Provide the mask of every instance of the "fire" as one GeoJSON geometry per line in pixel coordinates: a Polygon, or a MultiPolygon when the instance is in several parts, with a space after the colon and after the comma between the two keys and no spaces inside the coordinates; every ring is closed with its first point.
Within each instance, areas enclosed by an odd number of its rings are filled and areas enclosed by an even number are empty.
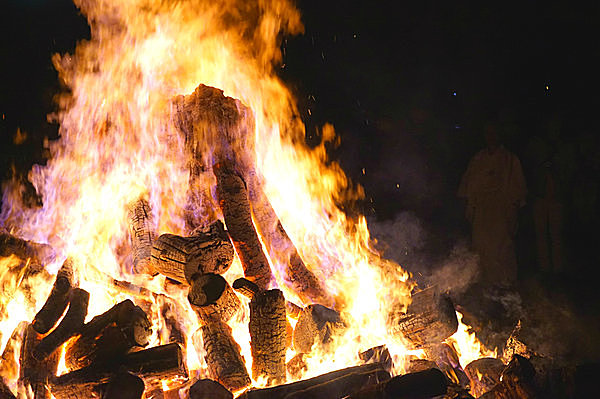
{"type": "Polygon", "coordinates": [[[487,349],[479,340],[473,331],[469,331],[470,327],[462,322],[463,315],[457,311],[457,318],[459,322],[458,331],[446,340],[446,341],[454,347],[459,357],[460,363],[464,369],[471,361],[484,357],[497,357],[497,349],[492,351],[487,349]]]}
{"type": "MultiPolygon", "coordinates": [[[[329,345],[332,350],[313,352],[306,360],[305,378],[358,363],[358,352],[385,343],[399,365],[406,352],[402,338],[388,335],[386,320],[391,304],[408,305],[412,284],[407,273],[398,265],[381,258],[371,246],[365,217],[350,220],[337,204],[362,197],[361,187],[353,187],[338,164],[328,160],[325,144],[337,140],[333,126],[322,126],[323,142],[314,149],[304,145],[304,130],[293,95],[274,72],[281,61],[280,34],[294,35],[303,31],[300,15],[289,0],[265,0],[254,3],[232,0],[208,1],[74,0],[91,26],[91,39],[79,43],[74,54],[55,55],[53,59],[61,80],[70,90],[59,97],[60,111],[52,117],[60,124],[60,140],[47,143],[51,157],[46,166],[35,166],[28,177],[44,201],[41,208],[29,208],[22,203],[17,183],[5,187],[1,218],[3,226],[10,226],[19,237],[52,245],[61,260],[69,256],[75,263],[75,277],[80,287],[91,293],[87,321],[133,294],[115,285],[115,280],[130,281],[152,306],[153,335],[150,346],[166,343],[165,321],[158,313],[158,296],[166,295],[179,303],[186,342],[185,358],[191,375],[206,375],[206,363],[197,343],[198,318],[187,302],[185,289],[167,287],[164,277],[133,274],[131,254],[127,250],[127,205],[141,197],[149,199],[158,232],[185,235],[185,214],[188,199],[189,163],[182,136],[175,126],[172,100],[177,96],[191,93],[201,83],[222,89],[225,95],[238,99],[252,111],[253,128],[248,137],[234,137],[247,151],[245,162],[264,184],[265,193],[304,261],[335,299],[335,305],[348,328],[329,345]]],[[[10,284],[15,296],[0,296],[2,348],[19,321],[31,321],[50,290],[53,278],[40,276],[27,293],[19,288],[18,260],[11,258],[1,260],[2,284],[10,284]]],[[[242,299],[243,311],[229,323],[249,369],[251,361],[248,328],[248,301],[242,299]]],[[[272,285],[281,288],[287,298],[297,301],[297,295],[286,287],[283,265],[269,259],[276,278],[272,285]]],[[[200,144],[204,163],[212,165],[216,142],[224,138],[212,137],[200,144]]],[[[219,210],[214,197],[193,206],[193,213],[202,216],[219,210]]],[[[238,259],[224,277],[229,283],[244,275],[238,259]]],[[[209,192],[214,193],[214,178],[203,178],[209,192]]],[[[60,261],[48,266],[48,271],[56,274],[60,261]]],[[[468,356],[461,348],[461,361],[468,356]]],[[[63,361],[59,372],[66,372],[63,361]]],[[[256,387],[266,382],[254,381],[256,387]]]]}

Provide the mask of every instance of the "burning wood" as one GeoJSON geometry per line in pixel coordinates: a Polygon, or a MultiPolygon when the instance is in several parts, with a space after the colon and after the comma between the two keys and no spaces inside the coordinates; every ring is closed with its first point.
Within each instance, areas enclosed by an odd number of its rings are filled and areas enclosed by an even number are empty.
{"type": "Polygon", "coordinates": [[[338,312],[318,304],[314,304],[306,307],[301,313],[295,328],[293,338],[293,345],[297,352],[309,353],[315,344],[320,347],[326,346],[331,340],[334,335],[339,333],[345,326],[338,312]]]}
{"type": "Polygon", "coordinates": [[[216,221],[207,228],[197,230],[189,237],[183,237],[171,234],[164,234],[154,241],[151,253],[151,265],[152,269],[174,280],[184,283],[190,282],[195,274],[213,273],[220,274],[226,272],[233,262],[234,252],[232,245],[221,221],[216,221]]]}
{"type": "Polygon", "coordinates": [[[194,383],[191,387],[189,391],[189,399],[233,399],[233,394],[219,383],[216,381],[208,379],[200,379],[194,383]]]}
{"type": "Polygon", "coordinates": [[[9,381],[16,380],[19,376],[19,363],[18,363],[20,351],[24,339],[24,335],[29,323],[24,321],[19,323],[12,333],[2,353],[0,360],[0,380],[4,378],[9,381]]]}
{"type": "Polygon", "coordinates": [[[240,307],[240,301],[231,287],[223,277],[217,274],[211,273],[196,275],[192,280],[188,295],[188,300],[202,321],[207,323],[211,320],[222,320],[226,322],[230,320],[238,311],[240,307]]]}
{"type": "Polygon", "coordinates": [[[380,384],[369,387],[349,396],[349,399],[371,399],[420,398],[424,399],[431,398],[446,394],[448,386],[446,378],[442,372],[435,368],[394,377],[380,384]]]}
{"type": "Polygon", "coordinates": [[[524,399],[532,399],[536,397],[534,386],[535,369],[527,359],[519,355],[515,355],[507,367],[503,371],[500,377],[500,381],[492,390],[479,397],[483,399],[511,399],[515,398],[524,399]]]}
{"type": "Polygon", "coordinates": [[[122,371],[112,376],[109,380],[102,396],[102,399],[141,399],[144,393],[145,388],[144,381],[139,377],[125,371],[122,371]]]}
{"type": "Polygon", "coordinates": [[[44,337],[35,331],[30,324],[25,332],[21,349],[20,360],[20,373],[19,382],[26,387],[30,387],[33,393],[34,399],[50,399],[50,392],[48,388],[48,382],[56,373],[60,356],[59,350],[53,353],[41,360],[33,355],[35,350],[44,337]]]}
{"type": "Polygon", "coordinates": [[[405,314],[393,313],[390,318],[391,330],[395,333],[401,333],[409,342],[414,348],[420,348],[426,345],[437,344],[449,337],[458,330],[458,322],[453,304],[449,298],[436,292],[434,288],[429,288],[412,295],[412,302],[409,306],[405,314]]]}
{"type": "Polygon", "coordinates": [[[69,296],[72,285],[73,272],[71,259],[67,259],[57,273],[56,279],[51,291],[45,303],[35,317],[31,326],[39,333],[44,334],[54,327],[63,314],[69,303],[69,296]]]}
{"type": "Polygon", "coordinates": [[[23,263],[29,261],[31,265],[34,265],[34,268],[39,268],[47,263],[55,257],[54,250],[48,245],[24,240],[8,233],[0,231],[0,257],[8,257],[13,255],[21,259],[23,263]]]}
{"type": "Polygon", "coordinates": [[[0,377],[0,399],[16,399],[16,398],[10,389],[6,384],[3,379],[3,378],[0,377]]]}
{"type": "Polygon", "coordinates": [[[465,368],[465,372],[470,381],[471,393],[477,397],[481,396],[492,389],[496,385],[500,382],[500,376],[506,366],[499,360],[495,358],[480,358],[470,363],[465,368]]]}
{"type": "Polygon", "coordinates": [[[129,227],[133,257],[133,268],[134,272],[139,273],[155,274],[150,265],[152,244],[155,239],[155,235],[153,217],[150,205],[145,199],[140,199],[130,204],[128,211],[129,227]]]}
{"type": "Polygon", "coordinates": [[[91,321],[83,326],[79,335],[68,343],[65,358],[67,367],[71,370],[82,368],[90,365],[107,363],[123,355],[133,347],[143,347],[147,345],[151,330],[151,324],[143,310],[139,307],[134,305],[131,300],[125,300],[99,316],[95,316],[91,321]]]}

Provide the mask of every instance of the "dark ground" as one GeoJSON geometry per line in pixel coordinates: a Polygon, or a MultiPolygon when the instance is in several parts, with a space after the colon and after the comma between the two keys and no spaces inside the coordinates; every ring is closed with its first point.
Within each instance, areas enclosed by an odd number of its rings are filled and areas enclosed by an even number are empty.
{"type": "MultiPolygon", "coordinates": [[[[388,221],[409,210],[426,233],[415,255],[427,253],[427,260],[444,258],[457,241],[466,239],[469,230],[454,192],[470,157],[483,146],[482,131],[486,122],[493,121],[501,128],[506,146],[520,157],[527,178],[532,174],[530,144],[534,136],[545,136],[548,120],[560,120],[562,145],[574,149],[571,164],[573,172],[566,200],[565,238],[567,266],[563,275],[542,278],[537,271],[530,201],[521,211],[517,246],[520,270],[519,293],[532,314],[541,310],[546,319],[561,324],[565,311],[577,321],[571,328],[583,333],[568,336],[587,340],[589,348],[600,345],[598,324],[600,303],[595,273],[600,265],[598,196],[599,134],[598,128],[600,51],[597,45],[599,6],[580,6],[559,2],[472,2],[352,2],[332,0],[326,2],[298,1],[306,28],[305,35],[286,39],[283,45],[285,66],[280,75],[295,89],[306,120],[308,144],[319,141],[317,128],[325,122],[333,122],[343,142],[340,148],[331,152],[351,178],[364,186],[368,197],[358,206],[378,223],[388,221]]],[[[60,90],[50,58],[53,53],[71,51],[77,41],[90,35],[85,21],[67,0],[9,0],[0,16],[2,26],[0,111],[1,177],[9,177],[12,166],[23,175],[35,163],[43,162],[42,143],[45,137],[56,138],[57,127],[46,122],[46,115],[54,109],[52,98],[60,90]],[[13,139],[18,128],[28,134],[23,143],[17,145],[13,139]]],[[[430,263],[424,260],[412,269],[415,274],[432,272],[430,263]]],[[[411,271],[410,256],[403,264],[411,271]]]]}

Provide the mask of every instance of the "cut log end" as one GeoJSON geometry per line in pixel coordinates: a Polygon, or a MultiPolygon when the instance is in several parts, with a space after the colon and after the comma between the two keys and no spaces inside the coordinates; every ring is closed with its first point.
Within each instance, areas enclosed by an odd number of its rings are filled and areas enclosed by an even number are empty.
{"type": "Polygon", "coordinates": [[[205,322],[211,319],[220,319],[226,322],[230,320],[238,311],[240,307],[240,302],[232,288],[222,276],[212,273],[199,275],[194,278],[190,287],[188,295],[188,300],[200,318],[205,322]]]}

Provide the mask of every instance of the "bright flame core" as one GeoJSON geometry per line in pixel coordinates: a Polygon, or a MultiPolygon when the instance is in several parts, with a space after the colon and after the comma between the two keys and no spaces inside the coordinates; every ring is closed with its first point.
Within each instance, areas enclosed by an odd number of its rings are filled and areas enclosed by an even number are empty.
{"type": "MultiPolygon", "coordinates": [[[[91,40],[79,42],[74,54],[56,55],[53,60],[62,81],[70,91],[59,96],[60,111],[54,117],[60,124],[60,140],[48,144],[52,156],[46,166],[35,166],[28,177],[43,200],[43,207],[32,209],[22,204],[18,186],[5,188],[1,222],[26,239],[50,244],[64,259],[67,255],[76,260],[79,285],[91,293],[88,319],[129,296],[109,290],[112,278],[125,279],[158,294],[169,294],[186,309],[178,316],[183,322],[188,343],[187,357],[189,370],[204,373],[203,359],[191,345],[198,323],[182,292],[165,292],[164,279],[131,274],[131,257],[127,250],[127,205],[142,196],[150,199],[158,233],[185,234],[184,209],[188,200],[189,165],[182,136],[173,123],[172,98],[190,93],[201,83],[222,89],[226,95],[238,99],[251,110],[254,123],[253,137],[236,138],[252,142],[252,166],[264,181],[266,194],[303,259],[335,298],[349,329],[333,343],[334,350],[308,358],[306,377],[357,363],[357,352],[385,343],[396,359],[405,353],[401,338],[388,335],[385,319],[392,304],[408,305],[410,288],[407,272],[372,251],[365,219],[349,220],[337,204],[362,197],[361,188],[352,187],[338,164],[328,161],[324,142],[336,140],[332,125],[322,127],[323,144],[311,149],[304,143],[305,132],[292,94],[274,73],[281,60],[279,41],[282,34],[297,34],[303,31],[299,13],[288,0],[221,1],[74,0],[91,25],[91,40]]],[[[246,311],[231,325],[247,362],[250,358],[246,311]]],[[[35,308],[18,314],[29,322],[45,298],[52,280],[41,282],[35,308]]],[[[8,326],[2,325],[2,345],[19,320],[12,318],[8,326]]],[[[238,262],[225,276],[229,282],[242,275],[238,262]]],[[[282,265],[272,264],[280,286],[289,297],[281,278],[282,265]]],[[[153,345],[166,341],[164,332],[156,330],[153,345]]],[[[214,149],[208,142],[203,151],[208,158],[214,149]]],[[[153,320],[158,330],[165,326],[157,315],[153,320]]],[[[197,204],[196,214],[205,215],[207,211],[197,204]]]]}

